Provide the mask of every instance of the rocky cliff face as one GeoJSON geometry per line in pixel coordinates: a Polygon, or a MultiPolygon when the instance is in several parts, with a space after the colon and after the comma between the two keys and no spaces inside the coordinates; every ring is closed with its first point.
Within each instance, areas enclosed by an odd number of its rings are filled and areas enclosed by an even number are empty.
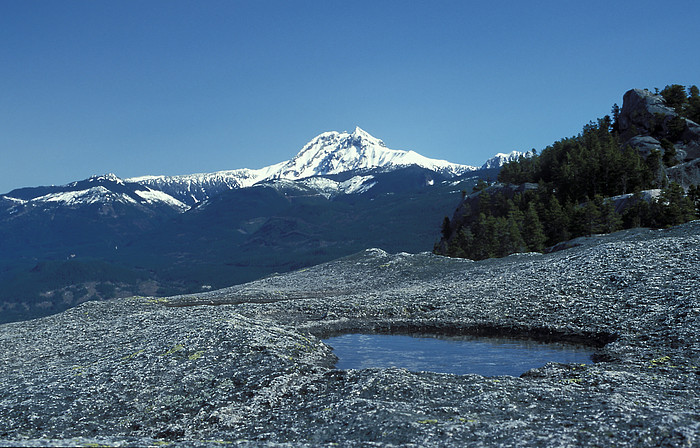
{"type": "Polygon", "coordinates": [[[686,188],[691,185],[700,183],[700,125],[690,120],[679,116],[673,108],[667,106],[663,97],[646,90],[634,89],[624,93],[623,104],[618,121],[619,130],[623,144],[627,144],[639,150],[642,155],[646,157],[654,150],[658,151],[663,155],[665,151],[664,144],[672,144],[676,151],[676,159],[681,163],[665,171],[670,180],[676,181],[686,188]]]}

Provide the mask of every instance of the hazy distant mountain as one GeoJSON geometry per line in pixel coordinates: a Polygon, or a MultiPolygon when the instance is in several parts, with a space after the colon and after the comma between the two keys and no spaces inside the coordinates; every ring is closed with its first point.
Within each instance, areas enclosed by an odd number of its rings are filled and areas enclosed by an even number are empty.
{"type": "Polygon", "coordinates": [[[480,168],[427,158],[413,151],[388,149],[383,142],[358,127],[352,133],[335,131],[322,133],[310,141],[292,159],[259,169],[245,168],[207,173],[171,176],[151,175],[122,179],[113,174],[97,176],[63,186],[31,187],[14,190],[0,197],[0,202],[5,208],[44,205],[73,207],[87,204],[120,202],[149,206],[164,205],[182,211],[224,191],[252,186],[261,182],[277,180],[301,180],[331,194],[348,194],[366,191],[373,183],[368,171],[389,172],[411,166],[417,166],[450,177],[461,176],[478,170],[497,169],[508,161],[515,160],[524,153],[514,151],[509,154],[497,154],[485,162],[480,168]],[[340,181],[331,181],[329,175],[354,174],[340,181]]]}

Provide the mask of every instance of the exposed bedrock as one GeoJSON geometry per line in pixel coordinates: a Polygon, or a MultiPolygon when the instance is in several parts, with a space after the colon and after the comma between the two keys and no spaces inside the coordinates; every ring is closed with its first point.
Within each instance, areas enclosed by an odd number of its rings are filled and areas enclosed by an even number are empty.
{"type": "Polygon", "coordinates": [[[700,221],[667,230],[634,230],[578,240],[575,247],[548,254],[522,254],[479,262],[421,254],[391,254],[375,249],[323,265],[210,293],[161,299],[136,297],[105,302],[89,302],[55,316],[0,326],[0,445],[86,445],[92,443],[130,446],[169,443],[179,446],[208,446],[237,441],[242,444],[436,446],[698,446],[700,438],[700,221]],[[350,331],[376,332],[502,335],[586,343],[595,348],[597,363],[589,365],[552,363],[518,377],[440,374],[396,369],[334,370],[335,355],[318,337],[350,331]]]}
{"type": "Polygon", "coordinates": [[[671,181],[677,182],[686,189],[700,182],[700,171],[698,167],[700,160],[700,125],[688,119],[680,117],[673,108],[667,106],[663,97],[647,90],[633,89],[625,93],[619,119],[619,129],[622,143],[637,149],[645,159],[653,151],[658,151],[662,156],[665,152],[663,141],[672,144],[676,152],[675,158],[679,164],[669,168],[664,168],[665,173],[671,181]]]}

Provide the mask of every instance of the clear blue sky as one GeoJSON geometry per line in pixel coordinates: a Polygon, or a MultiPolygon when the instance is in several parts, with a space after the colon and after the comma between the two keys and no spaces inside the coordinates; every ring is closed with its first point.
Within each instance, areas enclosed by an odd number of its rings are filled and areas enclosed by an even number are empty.
{"type": "Polygon", "coordinates": [[[426,156],[475,166],[499,151],[542,149],[557,139],[577,134],[588,121],[608,114],[613,103],[621,104],[624,92],[631,88],[662,88],[668,84],[700,84],[700,1],[630,1],[434,1],[430,2],[319,0],[182,1],[172,0],[67,1],[1,0],[0,11],[0,194],[22,186],[61,184],[110,171],[122,177],[150,174],[183,174],[241,168],[258,168],[291,158],[309,139],[327,130],[352,131],[357,124],[395,149],[412,149],[426,156]]]}

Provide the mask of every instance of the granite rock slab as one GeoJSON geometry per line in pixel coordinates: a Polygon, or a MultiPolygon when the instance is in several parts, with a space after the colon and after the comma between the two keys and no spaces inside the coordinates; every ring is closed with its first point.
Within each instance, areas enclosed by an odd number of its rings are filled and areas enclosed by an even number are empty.
{"type": "Polygon", "coordinates": [[[422,254],[389,254],[376,248],[326,264],[217,291],[169,298],[139,297],[86,303],[55,316],[0,326],[0,446],[222,446],[229,444],[248,446],[681,446],[700,446],[700,221],[666,230],[638,229],[574,240],[568,249],[546,254],[523,254],[479,262],[422,254]],[[320,339],[347,332],[500,336],[586,344],[595,350],[594,364],[547,364],[517,377],[443,374],[396,369],[336,370],[334,351],[320,339]]]}

